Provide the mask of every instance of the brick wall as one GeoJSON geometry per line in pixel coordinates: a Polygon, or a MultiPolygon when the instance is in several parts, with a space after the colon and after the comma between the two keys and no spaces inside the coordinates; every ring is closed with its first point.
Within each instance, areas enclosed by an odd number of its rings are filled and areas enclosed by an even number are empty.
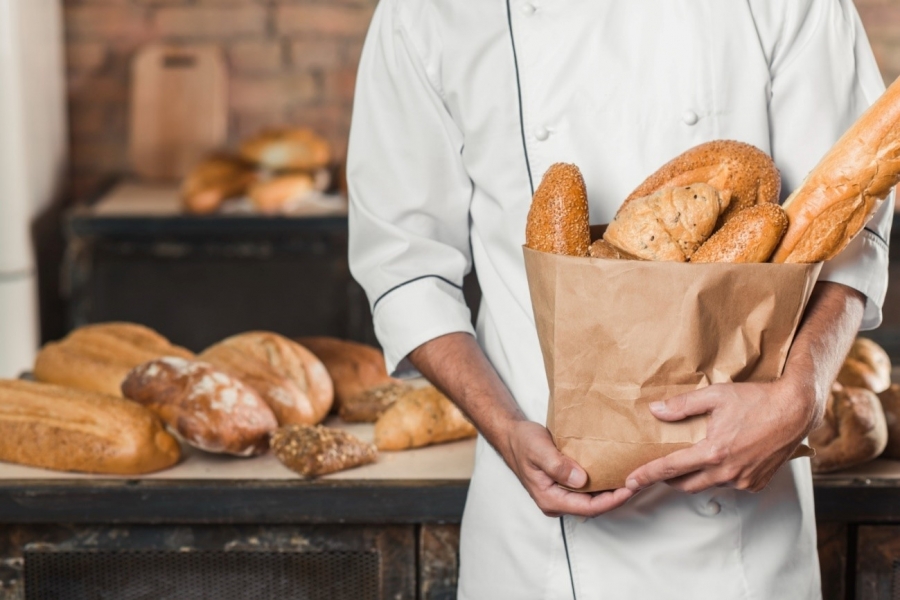
{"type": "MultiPolygon", "coordinates": [[[[97,186],[112,175],[127,172],[127,142],[129,64],[136,48],[149,41],[194,42],[216,42],[224,48],[231,70],[230,99],[230,133],[233,140],[267,125],[292,123],[312,126],[331,140],[340,158],[345,152],[356,66],[364,35],[377,0],[64,0],[71,132],[71,199],[80,200],[90,196],[97,186]]],[[[900,0],[856,0],[887,81],[900,76],[900,0]]]]}

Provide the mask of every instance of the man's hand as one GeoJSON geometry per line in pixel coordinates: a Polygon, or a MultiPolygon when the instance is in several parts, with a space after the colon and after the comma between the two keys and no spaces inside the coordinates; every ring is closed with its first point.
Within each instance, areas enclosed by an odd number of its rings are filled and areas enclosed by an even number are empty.
{"type": "Polygon", "coordinates": [[[782,465],[789,460],[816,420],[816,397],[807,390],[793,388],[783,380],[767,384],[747,383],[714,385],[651,405],[650,410],[659,420],[678,421],[693,415],[709,414],[707,437],[691,447],[671,454],[640,467],[629,476],[626,484],[629,489],[638,490],[663,480],[675,488],[692,494],[717,486],[726,486],[755,492],[763,489],[782,465]]]}
{"type": "Polygon", "coordinates": [[[543,513],[548,516],[555,517],[566,514],[587,517],[593,517],[621,506],[637,492],[625,488],[598,494],[589,494],[565,490],[560,485],[576,489],[585,485],[587,478],[585,471],[572,460],[564,456],[557,450],[547,429],[537,423],[521,420],[512,424],[508,433],[507,444],[508,450],[502,453],[506,461],[543,513]]]}
{"type": "Polygon", "coordinates": [[[710,414],[706,438],[693,446],[647,464],[635,470],[626,480],[627,489],[638,490],[662,480],[685,492],[697,492],[716,486],[728,486],[743,490],[758,491],[765,487],[779,467],[788,461],[800,442],[821,420],[828,392],[849,349],[862,320],[865,298],[858,292],[841,284],[824,282],[816,285],[787,359],[783,377],[772,383],[719,384],[669,399],[649,408],[662,421],[677,421],[693,415],[710,414]]]}

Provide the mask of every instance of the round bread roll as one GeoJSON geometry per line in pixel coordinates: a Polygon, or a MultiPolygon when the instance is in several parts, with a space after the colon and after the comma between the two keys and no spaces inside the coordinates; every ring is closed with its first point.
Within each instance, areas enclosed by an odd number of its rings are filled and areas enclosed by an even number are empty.
{"type": "Polygon", "coordinates": [[[254,207],[260,212],[266,214],[274,214],[285,211],[293,204],[301,201],[315,190],[314,178],[308,174],[296,174],[279,176],[270,180],[256,183],[249,190],[249,196],[254,207]]]}
{"type": "Polygon", "coordinates": [[[854,341],[837,378],[838,383],[846,387],[859,387],[867,389],[877,394],[887,389],[891,384],[891,361],[886,351],[873,341],[867,338],[857,337],[854,341]]]}
{"type": "Polygon", "coordinates": [[[327,141],[309,129],[299,128],[295,129],[270,129],[245,141],[240,147],[240,154],[243,159],[268,170],[277,171],[314,171],[327,165],[331,157],[330,147],[327,141]]]}
{"type": "Polygon", "coordinates": [[[145,362],[164,356],[173,356],[191,359],[195,355],[187,349],[171,344],[166,338],[149,328],[138,324],[122,322],[109,322],[80,327],[58,342],[52,342],[45,345],[37,355],[33,371],[35,380],[90,391],[94,391],[121,397],[121,384],[131,369],[145,362]]]}
{"type": "Polygon", "coordinates": [[[885,415],[885,419],[888,433],[888,439],[887,444],[882,456],[889,459],[900,460],[900,385],[894,384],[878,395],[880,401],[885,415]]]}
{"type": "Polygon", "coordinates": [[[534,195],[527,219],[526,230],[526,246],[538,251],[572,256],[587,257],[590,244],[589,210],[586,190],[583,178],[577,166],[565,163],[555,163],[548,169],[534,195]]]}
{"type": "Polygon", "coordinates": [[[784,233],[788,225],[787,217],[779,204],[765,203],[746,208],[738,213],[716,232],[691,256],[690,261],[696,263],[724,262],[729,263],[762,263],[768,260],[784,233]]]}
{"type": "Polygon", "coordinates": [[[728,197],[723,198],[715,188],[702,182],[677,188],[664,188],[646,197],[636,199],[623,205],[605,231],[603,239],[619,249],[644,260],[686,262],[713,231],[719,216],[728,205],[728,197]]]}
{"type": "Polygon", "coordinates": [[[333,385],[324,364],[307,349],[285,337],[270,332],[249,332],[230,337],[204,350],[198,358],[215,366],[239,379],[257,391],[275,414],[280,425],[291,424],[313,425],[321,422],[328,413],[333,403],[333,385]]]}
{"type": "Polygon", "coordinates": [[[884,411],[878,397],[871,391],[860,388],[848,388],[835,384],[826,412],[824,424],[809,435],[809,443],[817,453],[812,459],[812,470],[816,473],[825,473],[855,466],[872,460],[883,452],[887,444],[888,434],[884,411]]]}
{"type": "Polygon", "coordinates": [[[227,155],[215,155],[206,159],[194,167],[185,179],[181,188],[181,196],[183,204],[187,211],[193,214],[208,214],[216,211],[226,199],[244,195],[257,176],[252,167],[238,157],[227,155]]]}
{"type": "Polygon", "coordinates": [[[778,202],[781,190],[780,173],[771,158],[764,152],[750,144],[729,140],[718,140],[698,145],[688,150],[664,165],[647,179],[625,199],[625,204],[654,193],[664,187],[678,187],[702,182],[711,185],[722,193],[730,192],[731,200],[720,216],[719,227],[744,209],[757,204],[778,202]]]}

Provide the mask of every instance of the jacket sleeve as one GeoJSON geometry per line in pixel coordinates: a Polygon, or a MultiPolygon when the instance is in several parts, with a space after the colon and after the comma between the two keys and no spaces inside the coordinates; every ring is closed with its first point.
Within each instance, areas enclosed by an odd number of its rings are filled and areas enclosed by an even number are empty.
{"type": "Polygon", "coordinates": [[[453,332],[474,332],[462,292],[462,280],[471,268],[469,233],[469,205],[473,186],[461,162],[462,135],[448,113],[439,91],[439,61],[431,49],[432,59],[423,61],[421,47],[412,40],[398,1],[382,0],[377,8],[363,49],[357,80],[348,154],[349,218],[349,265],[353,276],[364,288],[372,309],[376,335],[384,349],[388,372],[394,372],[408,353],[429,340],[453,332]]]}
{"type": "MultiPolygon", "coordinates": [[[[770,53],[771,88],[770,111],[770,128],[773,156],[782,173],[785,196],[798,186],[806,175],[839,138],[884,90],[884,85],[858,14],[851,0],[814,0],[805,2],[772,3],[784,6],[802,7],[782,20],[780,34],[770,53]]],[[[894,202],[893,192],[857,237],[836,257],[823,266],[819,280],[841,283],[860,291],[867,297],[862,329],[873,329],[882,322],[882,307],[887,289],[888,247],[894,202]]]]}

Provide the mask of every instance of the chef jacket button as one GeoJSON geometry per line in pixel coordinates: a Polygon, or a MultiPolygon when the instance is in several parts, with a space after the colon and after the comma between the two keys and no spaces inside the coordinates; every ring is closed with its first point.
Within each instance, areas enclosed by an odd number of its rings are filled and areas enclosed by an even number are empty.
{"type": "Polygon", "coordinates": [[[549,138],[550,132],[546,127],[539,127],[534,131],[535,138],[539,141],[545,141],[549,138]]]}
{"type": "Polygon", "coordinates": [[[703,508],[703,512],[708,516],[714,516],[718,515],[721,511],[721,506],[718,502],[714,500],[710,500],[703,508]]]}
{"type": "Polygon", "coordinates": [[[532,16],[536,12],[536,8],[533,4],[529,3],[524,3],[520,9],[521,13],[525,16],[532,16]]]}
{"type": "Polygon", "coordinates": [[[683,113],[682,118],[683,122],[687,125],[692,126],[698,123],[699,117],[695,111],[688,110],[683,113]]]}

